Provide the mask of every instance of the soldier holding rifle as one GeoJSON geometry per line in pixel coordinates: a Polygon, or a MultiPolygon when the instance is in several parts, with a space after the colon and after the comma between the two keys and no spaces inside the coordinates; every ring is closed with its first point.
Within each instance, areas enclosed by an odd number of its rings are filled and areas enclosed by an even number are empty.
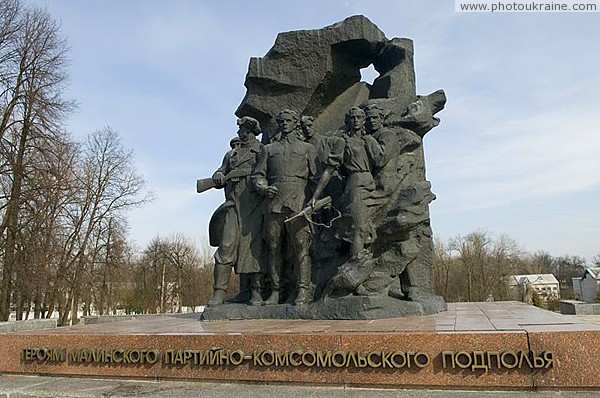
{"type": "Polygon", "coordinates": [[[250,117],[243,117],[237,120],[239,142],[232,143],[232,150],[227,153],[220,168],[215,172],[210,180],[198,180],[197,191],[201,192],[212,186],[225,189],[225,202],[216,210],[211,219],[209,227],[210,245],[219,247],[214,255],[215,261],[213,294],[208,304],[210,306],[222,304],[225,300],[232,268],[242,276],[246,275],[250,281],[250,305],[261,305],[260,282],[263,271],[261,267],[264,255],[262,236],[262,207],[263,197],[258,194],[250,181],[250,175],[263,145],[255,137],[261,132],[259,121],[250,117]]]}

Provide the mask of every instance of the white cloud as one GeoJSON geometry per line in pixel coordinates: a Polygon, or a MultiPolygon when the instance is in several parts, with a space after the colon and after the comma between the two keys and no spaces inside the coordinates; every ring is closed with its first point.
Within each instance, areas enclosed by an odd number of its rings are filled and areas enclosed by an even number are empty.
{"type": "Polygon", "coordinates": [[[600,116],[596,116],[588,109],[579,108],[561,114],[542,114],[523,119],[508,121],[497,125],[482,137],[472,136],[476,142],[471,146],[456,149],[451,158],[444,160],[441,164],[433,160],[429,169],[430,178],[442,180],[448,185],[454,185],[445,193],[452,195],[452,204],[458,208],[491,207],[496,205],[582,190],[594,187],[600,189],[600,163],[597,158],[600,151],[600,116]]]}

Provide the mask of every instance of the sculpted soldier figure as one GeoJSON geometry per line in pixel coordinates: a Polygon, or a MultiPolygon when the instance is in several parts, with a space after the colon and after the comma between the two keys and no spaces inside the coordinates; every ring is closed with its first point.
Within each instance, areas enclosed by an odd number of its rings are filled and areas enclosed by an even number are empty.
{"type": "Polygon", "coordinates": [[[251,173],[262,147],[256,137],[261,131],[258,121],[250,117],[243,117],[237,120],[239,141],[232,140],[232,150],[227,153],[220,168],[213,174],[212,179],[217,188],[224,188],[226,201],[216,210],[211,219],[209,227],[210,244],[219,247],[215,253],[214,284],[213,296],[207,305],[212,306],[224,303],[232,268],[238,274],[247,276],[250,280],[250,305],[261,305],[260,283],[262,272],[261,263],[263,259],[262,224],[262,196],[258,195],[250,181],[251,173]]]}
{"type": "Polygon", "coordinates": [[[265,211],[263,235],[269,250],[269,258],[268,263],[272,292],[265,305],[274,305],[279,303],[283,286],[283,269],[286,256],[293,261],[296,295],[294,304],[301,305],[310,302],[311,262],[309,252],[311,240],[311,232],[307,221],[301,217],[286,223],[287,218],[302,211],[310,196],[310,183],[316,173],[316,155],[314,147],[300,139],[299,120],[297,113],[286,108],[278,114],[277,121],[281,138],[263,147],[253,173],[254,184],[258,193],[268,198],[265,211]]]}
{"type": "Polygon", "coordinates": [[[328,156],[329,150],[325,138],[316,133],[313,127],[314,122],[314,118],[310,116],[302,116],[300,120],[300,125],[305,141],[309,143],[314,146],[316,150],[317,158],[318,163],[324,163],[328,156]]]}
{"type": "MultiPolygon", "coordinates": [[[[350,242],[350,252],[351,258],[356,258],[364,248],[366,243],[373,241],[375,232],[370,218],[371,212],[370,208],[373,204],[373,194],[375,190],[375,184],[372,173],[374,167],[373,154],[382,149],[376,139],[370,135],[366,134],[365,127],[365,113],[360,107],[351,107],[345,117],[346,127],[344,131],[332,147],[343,151],[342,155],[341,170],[346,179],[344,189],[338,204],[344,211],[347,222],[342,223],[338,226],[340,238],[350,242]]],[[[311,201],[312,205],[325,188],[334,170],[334,167],[327,167],[315,191],[314,197],[311,201]]]]}
{"type": "Polygon", "coordinates": [[[385,115],[384,110],[374,104],[363,107],[366,118],[365,124],[366,130],[380,145],[372,147],[371,157],[373,162],[373,173],[374,179],[379,198],[390,195],[392,190],[396,187],[399,181],[398,174],[398,161],[401,149],[399,140],[395,133],[383,127],[385,115]]]}

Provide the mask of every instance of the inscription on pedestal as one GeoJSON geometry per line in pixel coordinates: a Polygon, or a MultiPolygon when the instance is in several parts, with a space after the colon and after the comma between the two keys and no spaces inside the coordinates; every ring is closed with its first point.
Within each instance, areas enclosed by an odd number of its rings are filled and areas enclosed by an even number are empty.
{"type": "MultiPolygon", "coordinates": [[[[432,357],[427,351],[382,351],[360,352],[352,350],[348,351],[296,350],[289,351],[259,350],[248,352],[239,349],[231,350],[213,348],[206,350],[184,349],[162,351],[157,349],[130,349],[52,348],[38,347],[22,349],[22,361],[26,364],[35,364],[65,362],[70,365],[93,364],[140,365],[160,365],[174,368],[187,366],[192,368],[237,366],[246,365],[257,367],[293,368],[297,367],[342,368],[423,369],[433,364],[432,357]]],[[[540,353],[520,351],[487,351],[471,350],[451,351],[447,349],[433,358],[441,358],[441,369],[460,369],[476,371],[523,369],[554,369],[556,359],[553,352],[545,351],[540,353]]]]}

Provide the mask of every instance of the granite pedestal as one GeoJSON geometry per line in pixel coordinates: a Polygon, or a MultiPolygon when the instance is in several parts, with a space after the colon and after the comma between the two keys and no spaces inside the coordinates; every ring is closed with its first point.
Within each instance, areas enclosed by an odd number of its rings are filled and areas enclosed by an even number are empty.
{"type": "Polygon", "coordinates": [[[164,379],[191,379],[220,381],[265,382],[366,386],[451,388],[474,389],[532,389],[599,388],[600,357],[595,352],[595,344],[600,338],[600,326],[516,302],[493,302],[489,303],[449,303],[447,312],[426,316],[357,321],[307,320],[248,320],[213,322],[200,322],[197,316],[160,316],[117,322],[2,334],[0,338],[0,372],[25,374],[164,379]]]}

